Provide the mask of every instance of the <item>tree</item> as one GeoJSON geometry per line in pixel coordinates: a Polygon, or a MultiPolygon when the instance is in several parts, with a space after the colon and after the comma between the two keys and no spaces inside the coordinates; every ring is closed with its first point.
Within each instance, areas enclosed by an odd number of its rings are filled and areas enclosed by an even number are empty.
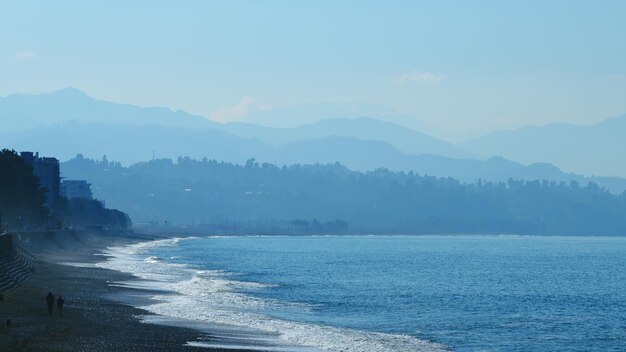
{"type": "Polygon", "coordinates": [[[0,211],[3,215],[5,228],[22,228],[42,225],[48,215],[48,211],[44,204],[45,202],[45,190],[40,187],[38,178],[34,176],[32,168],[13,150],[3,149],[0,153],[0,211]]]}

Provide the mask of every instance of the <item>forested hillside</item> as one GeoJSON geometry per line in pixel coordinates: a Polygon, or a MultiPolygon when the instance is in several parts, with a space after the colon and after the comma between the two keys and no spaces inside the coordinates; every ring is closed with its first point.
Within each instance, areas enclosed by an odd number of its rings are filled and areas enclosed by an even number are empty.
{"type": "Polygon", "coordinates": [[[365,173],[351,171],[339,164],[277,166],[266,163],[260,164],[251,159],[244,166],[205,159],[201,161],[181,157],[177,161],[161,159],[125,167],[107,160],[93,161],[79,156],[61,165],[64,176],[86,179],[94,185],[94,193],[109,205],[128,212],[135,222],[231,229],[237,231],[244,229],[262,229],[300,232],[387,233],[421,234],[426,233],[485,233],[597,235],[613,235],[626,234],[626,194],[613,195],[595,184],[559,183],[538,180],[534,181],[483,182],[464,184],[452,178],[438,178],[383,169],[365,173]]]}

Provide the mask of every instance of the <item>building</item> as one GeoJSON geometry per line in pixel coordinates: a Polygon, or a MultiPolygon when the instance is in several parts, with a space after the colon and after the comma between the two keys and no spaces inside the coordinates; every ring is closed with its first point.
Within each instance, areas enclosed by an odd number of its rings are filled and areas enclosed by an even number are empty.
{"type": "Polygon", "coordinates": [[[27,152],[21,152],[20,156],[27,164],[33,168],[33,173],[39,180],[40,186],[46,190],[46,206],[51,209],[54,209],[58,206],[60,194],[60,174],[59,159],[48,157],[39,157],[39,153],[27,152]]]}
{"type": "Polygon", "coordinates": [[[87,181],[83,180],[63,180],[61,184],[61,195],[66,198],[71,199],[81,198],[88,199],[93,199],[92,191],[91,190],[91,185],[87,181]]]}

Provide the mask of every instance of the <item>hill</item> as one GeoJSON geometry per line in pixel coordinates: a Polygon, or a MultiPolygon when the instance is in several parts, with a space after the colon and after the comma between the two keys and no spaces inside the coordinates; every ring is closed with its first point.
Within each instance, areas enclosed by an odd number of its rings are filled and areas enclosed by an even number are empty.
{"type": "Polygon", "coordinates": [[[0,98],[0,117],[4,131],[19,131],[74,121],[86,123],[103,122],[114,124],[132,124],[198,128],[214,127],[220,125],[203,117],[189,114],[180,110],[174,111],[166,108],[154,107],[142,107],[126,104],[120,104],[94,99],[76,88],[68,88],[54,92],[41,94],[15,94],[0,98]]]}
{"type": "Polygon", "coordinates": [[[551,124],[543,126],[526,127],[511,131],[500,131],[460,144],[460,147],[480,156],[500,155],[508,159],[523,163],[538,162],[552,163],[567,171],[588,175],[600,175],[622,177],[626,177],[626,164],[623,159],[626,154],[626,139],[623,135],[626,131],[626,115],[606,119],[599,123],[589,125],[551,124]]]}
{"type": "MultiPolygon", "coordinates": [[[[152,125],[168,127],[220,130],[239,137],[250,139],[258,139],[268,144],[280,145],[298,140],[332,136],[340,136],[381,141],[391,144],[406,153],[425,153],[459,157],[466,155],[462,150],[449,143],[399,125],[385,122],[370,118],[355,118],[331,119],[292,128],[276,128],[243,123],[218,123],[201,116],[189,114],[181,110],[175,111],[166,108],[154,107],[142,107],[125,104],[120,104],[94,99],[76,88],[68,88],[56,92],[34,95],[14,94],[0,99],[0,118],[3,122],[3,131],[21,131],[71,122],[88,123],[104,123],[114,125],[152,125]]],[[[315,110],[328,115],[327,109],[315,110]]],[[[287,110],[295,115],[297,111],[287,110]]],[[[154,148],[161,151],[166,148],[154,148]]]]}
{"type": "Polygon", "coordinates": [[[495,233],[570,235],[622,235],[626,233],[626,193],[620,196],[612,195],[594,184],[583,186],[576,183],[510,181],[498,183],[483,182],[466,185],[450,178],[439,178],[383,169],[364,173],[351,171],[339,164],[278,166],[249,160],[243,165],[206,160],[180,158],[176,161],[161,159],[125,167],[104,160],[99,162],[78,157],[61,165],[65,176],[89,180],[94,186],[94,193],[111,205],[128,212],[136,223],[150,223],[154,226],[170,226],[200,228],[205,230],[233,232],[346,233],[422,234],[427,233],[495,233]]]}
{"type": "Polygon", "coordinates": [[[275,128],[239,123],[225,124],[222,129],[238,136],[249,138],[255,138],[267,143],[278,146],[293,142],[335,136],[384,142],[391,145],[405,153],[412,154],[432,154],[453,157],[469,157],[468,153],[450,143],[429,136],[423,133],[395,124],[367,117],[349,118],[327,119],[313,123],[291,128],[275,128]]]}
{"type": "Polygon", "coordinates": [[[545,180],[557,182],[569,182],[573,180],[585,184],[591,181],[618,194],[626,190],[626,180],[619,178],[584,177],[579,175],[564,173],[552,165],[539,163],[524,165],[496,157],[485,160],[461,159],[425,154],[415,155],[407,154],[384,142],[336,136],[297,141],[279,146],[273,146],[254,139],[241,138],[215,129],[196,129],[147,125],[114,125],[99,123],[86,123],[70,122],[26,131],[0,133],[2,147],[24,150],[44,151],[65,161],[79,154],[99,160],[105,154],[109,160],[121,161],[126,166],[140,161],[149,160],[153,157],[175,159],[181,156],[197,159],[205,158],[242,164],[250,158],[281,165],[328,163],[339,162],[354,170],[363,171],[374,170],[381,167],[396,171],[408,171],[440,177],[453,177],[463,182],[475,182],[480,179],[494,182],[505,181],[509,178],[531,180],[545,180]]]}
{"type": "MultiPolygon", "coordinates": [[[[506,150],[507,143],[515,145],[516,139],[506,134],[494,134],[493,152],[484,151],[484,160],[471,159],[463,150],[448,143],[399,125],[370,118],[330,119],[291,128],[276,128],[240,123],[223,124],[211,121],[203,117],[164,108],[149,108],[108,102],[94,99],[76,89],[70,88],[51,93],[35,95],[14,94],[0,99],[0,118],[3,123],[0,138],[3,147],[19,150],[40,150],[66,161],[79,153],[91,158],[100,158],[104,155],[128,165],[155,157],[175,159],[181,156],[212,159],[241,163],[250,158],[280,164],[315,163],[330,163],[339,162],[355,170],[365,171],[383,167],[396,171],[410,171],[441,177],[453,177],[465,182],[474,182],[479,179],[490,181],[505,181],[509,178],[533,180],[542,179],[558,182],[575,180],[584,184],[593,181],[617,194],[626,189],[626,180],[619,178],[594,177],[586,178],[576,174],[566,173],[547,163],[534,163],[543,159],[541,151],[549,148],[541,143],[542,136],[531,136],[538,141],[527,146],[519,143],[523,155],[535,153],[535,157],[522,158],[523,164],[489,156],[506,150]]],[[[592,156],[591,150],[599,150],[587,145],[587,155],[581,152],[572,157],[590,158],[597,163],[614,156],[622,142],[615,135],[624,130],[619,119],[613,119],[600,126],[614,135],[596,143],[614,143],[612,148],[606,147],[601,155],[592,156]]],[[[584,137],[573,135],[565,151],[554,148],[556,154],[579,148],[585,149],[584,137]]],[[[486,138],[484,144],[478,143],[463,145],[479,153],[489,145],[486,138]]],[[[355,111],[377,111],[374,107],[355,111]]],[[[574,127],[552,126],[559,129],[574,127]]],[[[511,153],[512,159],[521,155],[511,153]]],[[[342,106],[338,111],[347,110],[342,106]]]]}

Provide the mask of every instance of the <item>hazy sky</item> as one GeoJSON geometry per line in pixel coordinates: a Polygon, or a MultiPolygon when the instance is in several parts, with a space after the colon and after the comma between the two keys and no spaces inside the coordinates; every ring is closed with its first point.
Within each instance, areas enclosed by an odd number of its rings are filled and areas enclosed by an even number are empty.
{"type": "Polygon", "coordinates": [[[50,91],[70,86],[80,88],[96,98],[152,106],[165,106],[226,120],[244,119],[249,107],[271,107],[310,102],[364,102],[386,106],[436,128],[449,129],[449,137],[460,138],[501,128],[558,121],[585,123],[626,112],[626,1],[323,1],[26,1],[0,2],[0,95],[50,91]]]}

